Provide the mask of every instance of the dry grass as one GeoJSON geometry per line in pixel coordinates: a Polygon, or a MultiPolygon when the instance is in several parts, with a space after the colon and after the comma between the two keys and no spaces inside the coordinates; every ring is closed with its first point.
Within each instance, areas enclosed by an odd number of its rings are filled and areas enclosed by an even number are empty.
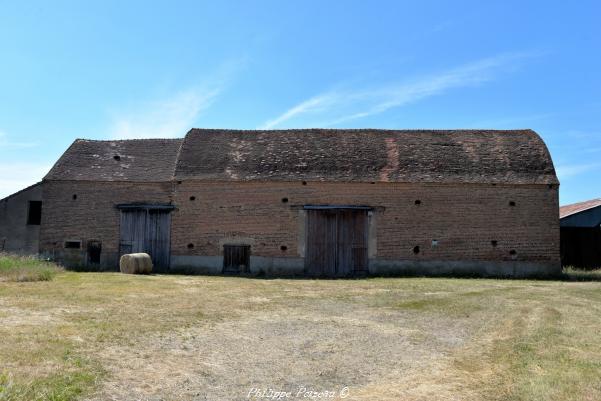
{"type": "Polygon", "coordinates": [[[32,257],[11,255],[4,253],[0,253],[0,281],[15,281],[19,282],[36,281],[50,281],[59,272],[63,270],[55,264],[32,257]]]}
{"type": "Polygon", "coordinates": [[[598,345],[598,334],[601,330],[601,282],[404,278],[323,281],[311,280],[266,280],[229,277],[141,276],[68,272],[57,276],[52,283],[0,283],[0,400],[107,400],[244,400],[252,388],[291,392],[289,399],[316,399],[298,391],[338,391],[348,386],[350,400],[601,400],[601,349],[598,345]]]}

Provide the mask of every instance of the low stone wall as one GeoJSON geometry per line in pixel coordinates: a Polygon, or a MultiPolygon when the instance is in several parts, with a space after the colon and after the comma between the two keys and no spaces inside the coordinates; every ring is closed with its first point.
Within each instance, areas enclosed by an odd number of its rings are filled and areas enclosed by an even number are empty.
{"type": "MultiPolygon", "coordinates": [[[[499,262],[485,261],[424,261],[369,259],[369,275],[378,276],[463,276],[517,278],[538,277],[551,277],[559,275],[562,267],[558,264],[516,261],[503,261],[499,262]]],[[[285,258],[250,256],[250,275],[285,276],[304,276],[304,258],[285,258]]],[[[202,256],[172,255],[170,272],[175,273],[198,274],[223,274],[223,256],[202,256]]]]}
{"type": "MultiPolygon", "coordinates": [[[[282,276],[302,276],[304,273],[304,258],[276,258],[272,257],[250,256],[250,275],[257,275],[282,276]]],[[[175,273],[200,274],[222,274],[223,268],[223,256],[196,256],[182,255],[184,256],[171,255],[171,263],[170,272],[175,273]]]]}
{"type": "Polygon", "coordinates": [[[542,277],[552,277],[561,274],[561,266],[557,264],[517,261],[423,261],[401,260],[377,260],[370,260],[369,271],[371,275],[384,276],[402,275],[437,276],[467,276],[513,278],[542,277]]]}

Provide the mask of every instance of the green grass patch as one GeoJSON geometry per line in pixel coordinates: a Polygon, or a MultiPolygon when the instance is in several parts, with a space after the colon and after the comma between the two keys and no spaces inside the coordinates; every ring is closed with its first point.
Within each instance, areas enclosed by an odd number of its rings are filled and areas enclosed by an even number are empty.
{"type": "Polygon", "coordinates": [[[0,281],[24,282],[41,281],[48,281],[52,280],[54,276],[63,270],[59,266],[53,263],[35,258],[35,257],[11,255],[10,254],[0,253],[0,281]]]}
{"type": "Polygon", "coordinates": [[[513,335],[508,339],[499,343],[494,352],[497,360],[509,368],[504,373],[505,383],[512,382],[504,398],[510,400],[542,400],[597,399],[601,383],[599,376],[601,369],[601,360],[594,344],[594,330],[583,325],[578,329],[578,321],[571,316],[575,310],[561,310],[541,305],[538,309],[538,318],[532,321],[531,311],[522,311],[520,317],[516,319],[513,335]]]}
{"type": "Polygon", "coordinates": [[[563,278],[570,281],[601,281],[601,268],[595,269],[579,269],[569,266],[563,268],[563,278]]]}
{"type": "Polygon", "coordinates": [[[394,307],[402,310],[427,312],[447,315],[456,317],[461,316],[467,316],[482,309],[482,306],[478,303],[477,299],[471,299],[471,297],[475,295],[465,294],[466,295],[454,296],[443,296],[423,298],[398,302],[394,307]]]}
{"type": "Polygon", "coordinates": [[[90,360],[74,354],[70,351],[65,351],[61,361],[61,371],[49,375],[29,380],[25,377],[17,377],[6,372],[0,373],[0,401],[15,401],[20,400],[43,401],[73,401],[91,392],[96,386],[98,380],[104,373],[99,365],[90,360]]]}

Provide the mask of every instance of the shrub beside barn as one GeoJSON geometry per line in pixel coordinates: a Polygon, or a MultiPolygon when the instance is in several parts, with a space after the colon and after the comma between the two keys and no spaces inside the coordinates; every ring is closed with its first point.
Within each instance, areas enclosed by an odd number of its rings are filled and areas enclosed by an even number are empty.
{"type": "Polygon", "coordinates": [[[546,146],[534,131],[424,130],[285,130],[270,131],[192,130],[181,140],[75,141],[43,180],[39,252],[63,263],[97,269],[114,269],[123,253],[145,252],[151,254],[156,271],[167,272],[298,275],[341,277],[374,274],[472,274],[502,276],[554,275],[560,271],[558,201],[558,181],[546,146]]]}

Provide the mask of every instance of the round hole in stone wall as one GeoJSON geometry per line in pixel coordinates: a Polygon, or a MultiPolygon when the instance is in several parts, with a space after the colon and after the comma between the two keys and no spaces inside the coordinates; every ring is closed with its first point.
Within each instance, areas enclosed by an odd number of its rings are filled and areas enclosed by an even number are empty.
{"type": "Polygon", "coordinates": [[[419,254],[420,250],[420,247],[419,246],[415,246],[413,249],[413,253],[415,254],[419,254]]]}
{"type": "Polygon", "coordinates": [[[491,240],[491,244],[494,248],[495,247],[498,245],[498,241],[496,240],[491,240]]]}
{"type": "Polygon", "coordinates": [[[287,246],[285,245],[283,245],[280,247],[281,251],[285,251],[287,250],[287,246]]]}
{"type": "Polygon", "coordinates": [[[512,255],[512,256],[517,254],[516,250],[513,250],[513,249],[509,251],[509,254],[512,255]]]}
{"type": "Polygon", "coordinates": [[[187,246],[188,249],[192,249],[194,248],[194,244],[192,243],[188,243],[187,246]]]}
{"type": "Polygon", "coordinates": [[[421,200],[415,200],[415,205],[420,205],[421,204],[421,200]]]}
{"type": "Polygon", "coordinates": [[[76,200],[77,198],[77,194],[73,194],[72,197],[73,200],[76,200]]]}
{"type": "Polygon", "coordinates": [[[285,197],[281,199],[281,202],[284,203],[288,203],[289,199],[288,201],[288,198],[285,197]]]}
{"type": "Polygon", "coordinates": [[[510,201],[509,204],[509,206],[516,206],[516,202],[514,201],[510,201]]]}
{"type": "Polygon", "coordinates": [[[114,155],[113,158],[114,160],[119,161],[120,161],[121,157],[118,155],[114,155]]]}
{"type": "Polygon", "coordinates": [[[302,185],[307,185],[307,182],[306,181],[302,181],[302,185]]]}
{"type": "Polygon", "coordinates": [[[197,198],[194,196],[190,196],[189,200],[192,201],[193,201],[197,198]]]}

